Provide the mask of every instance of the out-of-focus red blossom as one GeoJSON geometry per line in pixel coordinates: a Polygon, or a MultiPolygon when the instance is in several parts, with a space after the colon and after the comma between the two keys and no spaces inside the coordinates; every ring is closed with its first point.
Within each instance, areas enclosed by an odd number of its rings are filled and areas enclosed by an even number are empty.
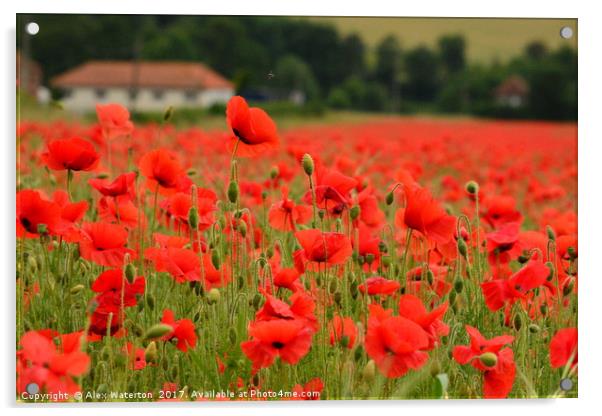
{"type": "Polygon", "coordinates": [[[143,212],[136,207],[130,198],[126,195],[115,197],[103,197],[99,200],[97,205],[99,218],[104,222],[122,225],[126,229],[130,230],[138,228],[145,229],[147,221],[143,212]]]}
{"type": "Polygon", "coordinates": [[[189,249],[170,247],[164,248],[150,248],[145,250],[145,257],[153,262],[158,272],[168,272],[174,279],[177,283],[201,281],[201,264],[198,255],[193,251],[189,249]]]}
{"type": "Polygon", "coordinates": [[[88,183],[95,189],[100,192],[103,196],[112,197],[116,197],[128,195],[133,200],[135,197],[135,191],[134,186],[136,175],[134,172],[130,172],[119,175],[111,182],[106,179],[101,179],[95,178],[89,179],[88,183]]]}
{"type": "Polygon", "coordinates": [[[293,201],[288,198],[288,192],[287,188],[282,188],[282,199],[272,205],[268,213],[269,223],[272,228],[282,231],[296,231],[296,224],[305,224],[310,220],[312,213],[312,208],[305,205],[296,205],[293,201]]]}
{"type": "Polygon", "coordinates": [[[180,191],[187,191],[193,182],[188,178],[175,153],[163,148],[159,148],[151,151],[142,156],[138,164],[141,174],[147,178],[146,185],[151,192],[159,192],[164,195],[168,195],[180,191]]]}
{"type": "Polygon", "coordinates": [[[447,214],[443,208],[432,196],[430,192],[425,188],[406,188],[406,206],[404,214],[404,221],[406,226],[421,233],[427,238],[439,243],[445,243],[451,240],[454,236],[454,232],[456,224],[456,218],[447,214]]]}
{"type": "Polygon", "coordinates": [[[147,362],[145,356],[145,349],[140,347],[136,348],[132,343],[128,341],[124,346],[123,350],[127,357],[129,361],[130,367],[134,370],[142,370],[147,367],[147,362]]]}
{"type": "Polygon", "coordinates": [[[41,391],[51,394],[64,393],[72,394],[81,390],[74,378],[85,374],[89,369],[91,360],[87,354],[79,350],[79,338],[81,334],[73,336],[61,337],[61,345],[59,350],[51,338],[38,331],[27,331],[21,338],[19,343],[21,347],[17,352],[17,389],[19,393],[25,392],[28,385],[34,383],[38,385],[41,391]]]}
{"type": "Polygon", "coordinates": [[[130,119],[129,111],[121,105],[113,103],[104,105],[96,104],[96,111],[99,124],[102,130],[104,138],[107,140],[112,140],[121,137],[130,135],[133,132],[134,126],[130,119]]]}
{"type": "Polygon", "coordinates": [[[302,386],[299,384],[295,385],[292,390],[294,396],[289,400],[320,400],[320,396],[322,391],[324,387],[322,380],[319,378],[313,378],[302,386]]]}
{"type": "Polygon", "coordinates": [[[445,315],[448,305],[446,302],[435,308],[429,313],[423,303],[418,297],[410,294],[401,295],[399,302],[399,315],[411,320],[419,325],[429,335],[429,350],[437,346],[441,337],[449,335],[449,326],[443,322],[441,318],[445,315]]]}
{"type": "Polygon", "coordinates": [[[400,284],[396,281],[387,279],[381,276],[372,276],[374,277],[367,278],[365,282],[358,286],[358,288],[362,293],[366,293],[369,295],[390,295],[396,292],[400,289],[400,284]]]}
{"type": "Polygon", "coordinates": [[[498,336],[488,340],[482,336],[480,332],[476,328],[466,325],[466,330],[470,338],[470,345],[466,346],[456,346],[453,350],[453,357],[460,365],[470,364],[475,368],[484,373],[483,397],[488,398],[506,398],[512,389],[515,377],[516,368],[512,349],[504,346],[513,342],[514,337],[509,335],[498,336]],[[495,365],[489,367],[482,363],[479,357],[485,353],[493,353],[496,357],[496,361],[495,365]]]}
{"type": "Polygon", "coordinates": [[[350,240],[345,234],[333,232],[325,232],[315,229],[306,229],[308,230],[296,231],[295,236],[302,248],[295,253],[295,265],[301,273],[306,269],[317,270],[323,265],[327,267],[345,263],[352,253],[352,248],[350,240]]]}
{"type": "Polygon", "coordinates": [[[577,328],[571,327],[561,329],[555,334],[550,343],[549,351],[550,359],[550,363],[553,368],[558,368],[567,366],[574,367],[578,366],[578,332],[577,328]]]}
{"type": "Polygon", "coordinates": [[[522,215],[516,208],[516,201],[512,196],[504,195],[495,195],[487,197],[483,202],[484,206],[483,218],[495,229],[506,223],[512,222],[516,222],[520,223],[522,220],[522,215]]]}
{"type": "Polygon", "coordinates": [[[307,326],[304,320],[288,319],[275,319],[266,321],[254,321],[249,324],[248,332],[250,339],[241,343],[242,352],[253,362],[253,367],[254,371],[271,366],[276,357],[289,364],[295,364],[301,360],[309,351],[312,340],[313,330],[307,326]]]}
{"type": "Polygon", "coordinates": [[[50,141],[47,146],[47,151],[41,155],[42,159],[49,169],[56,170],[87,171],[92,170],[97,166],[99,160],[99,156],[95,148],[90,142],[80,138],[75,137],[67,139],[58,139],[50,141]]]}
{"type": "Polygon", "coordinates": [[[303,290],[303,286],[299,279],[301,275],[297,269],[293,268],[285,268],[280,270],[275,274],[273,278],[273,282],[275,286],[288,289],[294,292],[301,290],[303,290]]]}
{"type": "Polygon", "coordinates": [[[54,234],[59,227],[61,220],[61,216],[62,210],[56,202],[43,199],[39,191],[26,189],[17,192],[16,199],[16,232],[18,237],[35,238],[39,238],[39,225],[45,225],[48,234],[54,234]]]}
{"type": "Polygon", "coordinates": [[[256,156],[262,153],[275,149],[279,143],[279,139],[275,123],[265,111],[259,108],[253,107],[249,107],[245,99],[239,96],[234,96],[229,101],[227,105],[226,114],[227,123],[233,134],[231,138],[231,146],[236,146],[236,156],[256,156]]]}
{"type": "Polygon", "coordinates": [[[521,251],[518,243],[519,239],[520,224],[516,222],[509,222],[501,225],[499,229],[486,235],[488,258],[489,264],[493,267],[499,264],[506,264],[519,255],[521,251]]]}
{"type": "Polygon", "coordinates": [[[352,318],[335,315],[332,320],[329,326],[330,336],[330,345],[334,346],[336,343],[340,343],[350,350],[355,346],[357,335],[357,328],[352,318]]]}
{"type": "Polygon", "coordinates": [[[403,376],[411,369],[415,370],[423,366],[428,361],[428,355],[426,351],[429,347],[429,336],[418,324],[406,318],[399,316],[392,316],[392,309],[384,310],[379,304],[369,304],[369,311],[368,328],[365,341],[366,352],[375,362],[380,372],[388,378],[395,378],[403,376]]]}
{"type": "Polygon", "coordinates": [[[196,347],[197,337],[194,323],[189,319],[185,319],[175,320],[175,314],[169,309],[164,309],[161,323],[171,326],[173,330],[162,338],[165,341],[176,340],[176,347],[181,351],[186,352],[190,349],[194,349],[196,347]]]}
{"type": "Polygon", "coordinates": [[[136,251],[125,247],[128,240],[128,233],[126,229],[120,225],[101,222],[95,223],[84,223],[80,231],[80,235],[78,239],[80,253],[81,257],[85,259],[103,266],[116,267],[123,265],[125,255],[129,254],[132,259],[136,257],[136,251]]]}

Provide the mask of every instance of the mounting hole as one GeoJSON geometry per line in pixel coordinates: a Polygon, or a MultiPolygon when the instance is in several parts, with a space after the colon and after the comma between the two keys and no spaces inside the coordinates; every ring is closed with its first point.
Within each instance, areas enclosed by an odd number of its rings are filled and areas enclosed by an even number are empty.
{"type": "Polygon", "coordinates": [[[35,35],[39,32],[39,28],[40,29],[38,24],[34,22],[31,22],[26,25],[26,32],[30,35],[35,35]]]}
{"type": "Polygon", "coordinates": [[[565,26],[561,28],[560,32],[560,36],[564,39],[568,39],[572,38],[573,34],[573,30],[572,28],[568,26],[565,26]]]}

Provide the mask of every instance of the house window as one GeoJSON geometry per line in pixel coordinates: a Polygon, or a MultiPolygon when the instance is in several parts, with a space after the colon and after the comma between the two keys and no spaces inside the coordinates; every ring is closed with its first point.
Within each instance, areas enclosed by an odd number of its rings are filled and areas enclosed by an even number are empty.
{"type": "Polygon", "coordinates": [[[134,100],[136,99],[138,95],[138,91],[135,89],[130,89],[129,92],[129,96],[130,100],[134,100]]]}
{"type": "Polygon", "coordinates": [[[96,89],[95,92],[96,98],[99,99],[104,99],[106,96],[106,90],[104,89],[96,89]]]}
{"type": "Polygon", "coordinates": [[[191,102],[195,102],[197,101],[198,93],[196,90],[188,90],[186,91],[185,92],[185,97],[186,101],[191,102]]]}
{"type": "Polygon", "coordinates": [[[159,100],[161,100],[162,99],[164,95],[164,91],[162,90],[155,90],[154,89],[153,94],[154,99],[159,100]]]}

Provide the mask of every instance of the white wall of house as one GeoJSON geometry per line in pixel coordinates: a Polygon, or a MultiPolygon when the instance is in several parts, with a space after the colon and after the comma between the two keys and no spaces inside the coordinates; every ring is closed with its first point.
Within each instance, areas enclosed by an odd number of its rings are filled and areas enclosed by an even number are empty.
{"type": "Polygon", "coordinates": [[[119,103],[131,109],[135,108],[138,111],[164,111],[170,106],[177,108],[205,108],[215,104],[225,104],[234,94],[234,90],[229,88],[218,89],[190,90],[167,88],[159,89],[139,88],[135,97],[130,97],[130,91],[125,88],[118,88],[114,87],[108,88],[75,87],[65,90],[65,95],[62,100],[62,104],[66,109],[76,112],[82,113],[94,111],[97,103],[119,103]]]}

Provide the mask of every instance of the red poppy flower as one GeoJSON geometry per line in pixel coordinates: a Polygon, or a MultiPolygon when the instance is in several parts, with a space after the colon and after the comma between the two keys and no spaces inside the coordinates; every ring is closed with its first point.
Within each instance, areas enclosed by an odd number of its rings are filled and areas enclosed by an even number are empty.
{"type": "Polygon", "coordinates": [[[312,208],[305,205],[296,205],[292,200],[288,199],[288,190],[285,188],[282,189],[282,199],[271,206],[268,215],[270,226],[276,230],[285,231],[296,231],[296,224],[304,224],[308,222],[312,215],[312,208]]]}
{"type": "MultiPolygon", "coordinates": [[[[168,222],[172,224],[176,231],[182,231],[188,233],[189,229],[188,217],[190,209],[193,204],[192,196],[188,193],[178,192],[162,201],[160,206],[165,212],[168,222]]],[[[209,228],[215,221],[215,216],[217,197],[214,191],[207,189],[197,188],[196,203],[198,218],[198,230],[203,231],[209,228]]]]}
{"type": "Polygon", "coordinates": [[[164,336],[162,340],[169,341],[175,339],[177,342],[176,347],[183,352],[187,352],[189,348],[195,349],[197,340],[194,323],[189,319],[181,319],[176,321],[173,311],[165,308],[161,322],[172,327],[173,331],[164,336]]]}
{"type": "Polygon", "coordinates": [[[280,300],[275,297],[265,293],[266,301],[261,309],[255,315],[257,321],[263,321],[279,319],[284,319],[304,321],[314,332],[318,330],[317,319],[314,313],[315,309],[315,303],[311,296],[301,291],[293,294],[289,299],[290,305],[280,300]]]}
{"type": "Polygon", "coordinates": [[[97,104],[96,109],[97,117],[105,139],[110,140],[131,134],[134,128],[133,124],[129,119],[130,115],[128,110],[120,104],[107,104],[105,105],[97,104]]]}
{"type": "Polygon", "coordinates": [[[61,209],[61,220],[58,232],[60,234],[64,237],[66,241],[72,242],[77,240],[77,233],[75,223],[80,221],[84,216],[88,208],[88,201],[70,202],[67,192],[60,190],[56,190],[53,195],[53,201],[57,203],[61,209]]]}
{"type": "Polygon", "coordinates": [[[483,217],[493,228],[498,228],[503,224],[510,222],[516,222],[520,223],[522,216],[519,211],[516,210],[516,201],[512,196],[500,195],[487,197],[483,204],[485,209],[483,217]]]}
{"type": "Polygon", "coordinates": [[[353,320],[347,316],[343,318],[338,315],[335,315],[330,324],[330,345],[335,345],[335,343],[340,343],[347,348],[351,349],[355,346],[355,342],[357,337],[357,328],[353,320]]]}
{"type": "Polygon", "coordinates": [[[201,270],[204,280],[205,288],[209,290],[215,287],[225,287],[231,280],[231,274],[229,266],[225,258],[218,270],[211,259],[211,253],[207,253],[202,255],[203,268],[201,270]]]}
{"type": "Polygon", "coordinates": [[[358,194],[358,204],[360,208],[360,214],[359,219],[366,225],[373,228],[381,226],[386,220],[384,212],[379,207],[378,201],[375,195],[371,194],[368,187],[358,194]]]}
{"type": "Polygon", "coordinates": [[[174,152],[164,149],[155,149],[145,154],[140,160],[138,165],[141,173],[147,178],[146,184],[148,189],[152,192],[158,191],[163,194],[168,194],[176,192],[179,190],[183,191],[188,189],[190,185],[190,180],[186,175],[174,152]]]}
{"type": "Polygon", "coordinates": [[[16,233],[18,237],[35,238],[39,238],[39,225],[44,225],[49,234],[53,234],[57,229],[61,221],[61,208],[55,202],[44,200],[38,191],[32,190],[23,190],[16,193],[16,233]]]}
{"type": "Polygon", "coordinates": [[[145,251],[145,257],[153,262],[158,272],[168,272],[175,280],[178,283],[197,281],[201,281],[201,264],[198,255],[193,251],[189,249],[170,247],[160,249],[150,248],[145,251]]]}
{"type": "Polygon", "coordinates": [[[121,304],[125,307],[135,306],[137,303],[137,296],[144,294],[145,286],[145,279],[141,276],[136,277],[133,283],[130,283],[125,277],[122,269],[112,269],[101,273],[93,283],[91,289],[98,294],[96,299],[99,305],[96,311],[104,310],[114,312],[121,310],[121,304]]]}
{"type": "Polygon", "coordinates": [[[438,202],[434,200],[430,192],[424,188],[406,188],[406,199],[407,203],[404,214],[404,221],[406,226],[423,234],[429,239],[441,244],[444,244],[453,238],[456,225],[456,218],[447,214],[438,202]]]}
{"type": "Polygon", "coordinates": [[[366,293],[369,295],[390,295],[394,293],[400,289],[400,285],[398,281],[390,280],[380,276],[372,276],[374,277],[367,278],[365,282],[358,286],[358,288],[362,293],[366,293]]]}
{"type": "Polygon", "coordinates": [[[275,274],[273,278],[273,282],[276,287],[286,288],[294,292],[301,290],[303,290],[303,286],[299,280],[301,275],[296,268],[285,268],[280,270],[275,274]]]}
{"type": "Polygon", "coordinates": [[[387,377],[392,378],[401,377],[411,369],[417,369],[423,366],[428,359],[428,355],[425,351],[429,345],[428,334],[417,324],[407,318],[396,316],[391,316],[391,310],[384,310],[378,304],[371,304],[365,343],[366,352],[375,362],[380,372],[387,377]]]}
{"type": "Polygon", "coordinates": [[[22,349],[17,352],[18,358],[18,369],[17,388],[20,393],[25,392],[28,385],[34,383],[38,385],[42,391],[52,394],[56,394],[60,392],[72,394],[81,390],[73,378],[84,374],[88,371],[90,364],[90,357],[85,353],[67,345],[61,354],[58,350],[52,339],[36,331],[29,331],[22,336],[20,342],[22,349]]]}
{"type": "Polygon", "coordinates": [[[128,239],[128,233],[126,229],[119,225],[102,222],[84,223],[80,232],[79,243],[80,257],[103,266],[117,267],[122,265],[126,254],[130,254],[130,258],[135,258],[135,251],[125,247],[128,239]]]}
{"type": "Polygon", "coordinates": [[[555,368],[565,367],[570,362],[570,366],[573,367],[577,366],[578,362],[578,333],[577,328],[572,327],[570,328],[565,328],[561,329],[555,334],[550,343],[550,362],[552,367],[555,368]]]}
{"type": "MultiPolygon", "coordinates": [[[[497,279],[481,283],[482,291],[488,308],[493,311],[497,311],[506,304],[513,304],[516,300],[524,298],[527,292],[548,283],[546,279],[549,275],[550,271],[541,260],[535,260],[531,259],[527,264],[508,279],[497,279]]],[[[551,289],[554,289],[552,285],[551,289]]]]}
{"type": "Polygon", "coordinates": [[[75,137],[76,138],[51,140],[48,144],[48,151],[42,154],[42,159],[50,169],[55,170],[88,171],[94,169],[97,165],[99,161],[99,156],[94,147],[91,143],[83,139],[75,137]]]}
{"type": "Polygon", "coordinates": [[[134,370],[141,370],[146,368],[147,364],[145,356],[145,349],[140,347],[136,349],[131,342],[127,342],[123,349],[127,356],[130,364],[130,367],[134,370]]]}
{"type": "MultiPolygon", "coordinates": [[[[339,215],[351,204],[350,193],[357,185],[357,180],[351,177],[344,175],[335,169],[329,169],[324,167],[318,166],[315,173],[315,193],[316,203],[320,208],[325,209],[333,215],[339,215]]],[[[304,197],[305,203],[312,204],[313,195],[309,190],[304,197]]]]}
{"type": "Polygon", "coordinates": [[[300,320],[277,319],[266,321],[256,321],[249,324],[248,332],[251,339],[240,344],[243,352],[253,363],[254,370],[270,366],[278,355],[284,363],[295,364],[308,353],[312,342],[312,329],[308,327],[304,321],[300,320]]]}
{"type": "Polygon", "coordinates": [[[345,263],[352,254],[352,248],[350,240],[345,234],[333,232],[324,232],[314,229],[309,229],[296,232],[295,236],[302,248],[301,252],[304,266],[316,269],[320,267],[320,265],[331,266],[345,263]]]}
{"type": "Polygon", "coordinates": [[[516,368],[513,357],[513,351],[509,348],[504,348],[505,345],[509,344],[514,340],[513,336],[505,335],[495,337],[489,340],[485,339],[476,328],[467,325],[466,330],[470,337],[470,346],[456,346],[453,350],[453,356],[456,361],[462,365],[470,363],[475,368],[484,372],[484,379],[483,394],[485,398],[506,398],[512,389],[515,376],[516,368]],[[496,363],[492,366],[487,366],[478,358],[485,353],[493,353],[496,357],[496,363]]]}
{"type": "Polygon", "coordinates": [[[119,224],[130,230],[140,226],[143,230],[146,226],[146,218],[143,212],[136,207],[128,195],[124,195],[116,197],[102,197],[98,202],[98,216],[103,222],[119,224]]]}
{"type": "Polygon", "coordinates": [[[110,182],[108,180],[95,178],[89,179],[88,183],[97,190],[104,196],[115,197],[127,195],[132,199],[134,199],[134,186],[136,175],[134,172],[129,172],[118,176],[114,181],[110,182]]]}
{"type": "Polygon", "coordinates": [[[506,264],[510,262],[514,256],[520,255],[519,238],[520,224],[516,222],[509,222],[501,225],[499,229],[493,232],[486,234],[488,257],[490,265],[494,266],[497,264],[506,264]]]}
{"type": "Polygon", "coordinates": [[[449,335],[449,326],[441,320],[447,310],[448,304],[446,302],[437,307],[430,312],[427,311],[422,301],[414,295],[408,294],[401,296],[399,302],[399,316],[407,318],[418,324],[429,335],[429,349],[433,348],[438,344],[440,337],[449,335]]]}
{"type": "Polygon", "coordinates": [[[237,156],[255,156],[267,151],[274,149],[278,146],[279,140],[276,125],[266,112],[259,108],[253,107],[249,107],[245,99],[239,96],[234,96],[228,102],[226,111],[227,123],[229,127],[234,135],[233,142],[238,142],[237,147],[237,156]]]}
{"type": "Polygon", "coordinates": [[[292,390],[293,394],[292,400],[319,400],[322,391],[324,386],[322,380],[319,378],[314,378],[302,386],[299,384],[295,385],[292,390]]]}

